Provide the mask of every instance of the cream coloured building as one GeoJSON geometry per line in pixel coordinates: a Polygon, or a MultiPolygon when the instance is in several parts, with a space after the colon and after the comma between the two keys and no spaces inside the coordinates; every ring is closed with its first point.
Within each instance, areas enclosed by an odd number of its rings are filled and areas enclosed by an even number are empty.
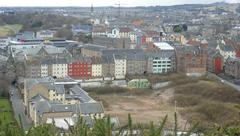
{"type": "Polygon", "coordinates": [[[101,77],[102,75],[102,64],[92,64],[92,77],[101,77]]]}
{"type": "Polygon", "coordinates": [[[49,100],[53,101],[58,102],[64,103],[65,101],[65,90],[64,85],[54,85],[54,88],[50,90],[49,91],[49,100]]]}
{"type": "Polygon", "coordinates": [[[52,76],[56,76],[58,78],[63,78],[68,76],[68,64],[64,63],[57,63],[55,64],[51,64],[50,69],[50,75],[52,76]]]}
{"type": "Polygon", "coordinates": [[[115,68],[115,72],[114,74],[116,79],[124,79],[126,75],[127,64],[127,60],[126,57],[119,55],[113,55],[115,68]]]}

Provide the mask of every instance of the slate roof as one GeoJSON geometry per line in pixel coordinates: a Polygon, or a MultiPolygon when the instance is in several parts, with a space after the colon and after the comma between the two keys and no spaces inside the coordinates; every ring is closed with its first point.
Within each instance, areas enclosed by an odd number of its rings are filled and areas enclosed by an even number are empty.
{"type": "Polygon", "coordinates": [[[235,49],[230,45],[220,44],[219,46],[221,50],[229,52],[235,51],[235,49]]]}
{"type": "Polygon", "coordinates": [[[202,47],[200,46],[196,46],[186,45],[184,46],[178,46],[176,47],[176,51],[177,53],[186,54],[199,54],[201,51],[202,47]]]}
{"type": "Polygon", "coordinates": [[[127,60],[134,61],[145,61],[146,59],[146,55],[142,52],[143,53],[133,54],[135,53],[131,54],[127,54],[127,60]]]}
{"type": "Polygon", "coordinates": [[[114,62],[114,60],[112,56],[104,55],[103,54],[101,61],[102,64],[113,64],[114,62]]]}
{"type": "Polygon", "coordinates": [[[174,56],[175,54],[175,52],[173,51],[160,51],[158,52],[152,52],[146,53],[146,56],[149,57],[153,58],[156,57],[166,58],[170,58],[174,56]]]}
{"type": "Polygon", "coordinates": [[[69,59],[70,63],[80,62],[91,63],[92,63],[92,59],[89,57],[77,56],[75,56],[69,59]]]}
{"type": "Polygon", "coordinates": [[[54,58],[52,59],[43,59],[41,60],[41,64],[45,64],[49,65],[52,64],[67,64],[68,62],[69,61],[65,58],[54,58]]]}
{"type": "Polygon", "coordinates": [[[46,98],[40,94],[37,95],[33,97],[32,97],[30,101],[33,102],[35,102],[44,101],[48,99],[46,98]]]}
{"type": "Polygon", "coordinates": [[[235,62],[236,63],[240,63],[240,58],[238,57],[228,57],[228,60],[227,58],[226,63],[235,62]]]}
{"type": "Polygon", "coordinates": [[[104,113],[104,110],[102,104],[98,102],[90,103],[83,103],[71,105],[63,104],[49,101],[45,100],[43,100],[35,103],[36,105],[37,113],[38,115],[42,115],[43,113],[50,112],[67,112],[80,113],[86,115],[91,114],[104,113]]]}
{"type": "Polygon", "coordinates": [[[52,54],[57,54],[70,53],[64,48],[59,48],[54,46],[48,45],[46,46],[41,44],[39,45],[38,46],[34,48],[30,48],[18,49],[14,52],[17,52],[14,54],[19,55],[24,55],[24,54],[28,55],[37,56],[40,50],[44,50],[45,51],[49,54],[51,55],[52,54]]]}
{"type": "Polygon", "coordinates": [[[127,59],[127,54],[123,53],[124,54],[113,54],[113,58],[116,59],[127,59]]]}
{"type": "Polygon", "coordinates": [[[45,46],[41,48],[45,49],[45,51],[49,54],[56,54],[65,53],[63,52],[67,53],[68,51],[64,48],[59,48],[54,46],[50,46],[50,47],[45,46]]]}
{"type": "Polygon", "coordinates": [[[42,115],[42,114],[50,111],[51,107],[50,103],[48,102],[50,101],[45,100],[47,101],[41,101],[37,102],[35,108],[36,106],[37,114],[38,115],[42,115]]]}
{"type": "Polygon", "coordinates": [[[110,49],[106,50],[102,50],[102,56],[108,56],[112,57],[114,55],[112,54],[119,55],[126,55],[126,56],[130,54],[143,54],[144,53],[142,49],[110,49]]]}
{"type": "Polygon", "coordinates": [[[104,110],[101,104],[102,103],[97,102],[95,103],[81,103],[80,105],[80,109],[81,113],[87,115],[85,114],[99,113],[103,113],[104,111],[102,110],[104,110]]]}
{"type": "Polygon", "coordinates": [[[128,33],[132,31],[133,31],[133,30],[127,27],[123,27],[119,28],[119,30],[120,34],[121,32],[128,33]]]}
{"type": "Polygon", "coordinates": [[[66,95],[65,98],[68,99],[79,99],[80,101],[80,102],[84,103],[89,102],[94,100],[89,96],[87,92],[86,92],[81,88],[77,85],[75,85],[69,89],[70,93],[70,95],[66,95]]]}
{"type": "Polygon", "coordinates": [[[58,95],[59,94],[65,94],[65,90],[64,85],[60,84],[54,85],[55,88],[54,88],[58,95]]]}
{"type": "Polygon", "coordinates": [[[100,51],[104,49],[108,49],[104,46],[103,46],[95,44],[85,44],[81,47],[83,48],[95,51],[100,51]]]}
{"type": "Polygon", "coordinates": [[[39,83],[36,79],[26,79],[26,89],[29,90],[30,89],[35,85],[39,83]]]}

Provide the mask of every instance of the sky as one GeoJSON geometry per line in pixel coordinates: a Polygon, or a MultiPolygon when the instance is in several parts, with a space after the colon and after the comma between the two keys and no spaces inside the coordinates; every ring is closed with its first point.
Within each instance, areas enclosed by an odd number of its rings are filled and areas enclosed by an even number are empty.
{"type": "Polygon", "coordinates": [[[98,6],[117,6],[114,4],[121,3],[121,5],[126,7],[143,6],[154,6],[158,5],[163,6],[173,5],[186,4],[201,4],[210,3],[219,2],[223,1],[233,3],[240,3],[240,0],[0,0],[0,7],[13,6],[71,6],[90,7],[93,3],[93,6],[97,7],[98,6]]]}

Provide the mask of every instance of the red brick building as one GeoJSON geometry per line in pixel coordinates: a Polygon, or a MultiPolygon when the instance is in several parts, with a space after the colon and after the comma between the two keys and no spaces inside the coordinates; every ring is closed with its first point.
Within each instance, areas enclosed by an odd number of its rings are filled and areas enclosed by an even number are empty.
{"type": "Polygon", "coordinates": [[[177,71],[181,73],[184,73],[189,76],[200,76],[205,74],[207,70],[207,55],[208,45],[205,41],[204,43],[200,43],[199,45],[186,45],[179,47],[176,48],[177,66],[177,71]]]}
{"type": "Polygon", "coordinates": [[[92,76],[92,64],[90,59],[82,59],[78,60],[75,60],[68,64],[68,76],[70,76],[72,78],[76,79],[80,79],[91,78],[92,76]]]}

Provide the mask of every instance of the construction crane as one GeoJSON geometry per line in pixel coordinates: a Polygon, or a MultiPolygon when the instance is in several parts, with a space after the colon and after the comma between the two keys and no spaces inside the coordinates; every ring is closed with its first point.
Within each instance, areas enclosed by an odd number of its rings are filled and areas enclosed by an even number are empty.
{"type": "Polygon", "coordinates": [[[114,4],[118,6],[118,17],[120,17],[121,13],[121,3],[120,2],[118,3],[114,4]]]}
{"type": "Polygon", "coordinates": [[[126,5],[122,3],[120,3],[120,0],[119,3],[114,4],[118,6],[118,17],[122,16],[121,15],[121,5],[126,5]]]}

